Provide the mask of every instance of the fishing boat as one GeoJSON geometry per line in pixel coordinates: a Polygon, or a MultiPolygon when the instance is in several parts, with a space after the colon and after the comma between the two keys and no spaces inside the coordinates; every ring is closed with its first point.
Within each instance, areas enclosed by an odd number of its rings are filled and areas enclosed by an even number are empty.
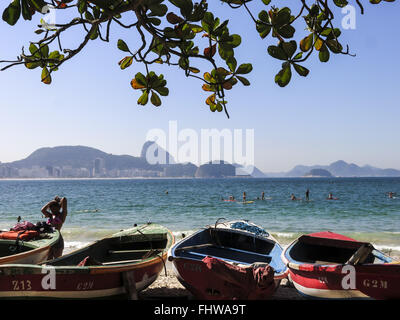
{"type": "Polygon", "coordinates": [[[383,300],[400,300],[400,261],[393,261],[393,262],[378,264],[365,264],[356,267],[357,277],[357,288],[363,293],[374,299],[383,300]]]}
{"type": "Polygon", "coordinates": [[[281,280],[287,276],[288,271],[281,259],[282,247],[267,231],[247,220],[239,220],[223,222],[219,219],[214,225],[206,227],[183,239],[171,248],[169,254],[169,260],[173,262],[173,268],[179,281],[198,299],[208,300],[253,299],[269,299],[279,285],[281,280]]]}
{"type": "Polygon", "coordinates": [[[348,237],[328,231],[324,231],[301,236],[289,245],[282,254],[282,258],[289,268],[289,278],[299,292],[307,297],[323,299],[351,299],[388,298],[400,295],[400,265],[396,264],[394,260],[377,249],[370,243],[357,241],[348,237]]]}
{"type": "Polygon", "coordinates": [[[62,257],[37,265],[8,264],[0,266],[0,298],[22,298],[77,299],[106,298],[123,297],[133,299],[137,298],[137,293],[152,284],[165,267],[168,250],[174,242],[174,236],[168,229],[157,224],[150,223],[121,231],[109,237],[104,238],[62,257]]]}
{"type": "Polygon", "coordinates": [[[60,234],[59,231],[53,229],[46,232],[41,232],[33,230],[28,230],[14,231],[4,230],[0,231],[0,264],[36,264],[45,261],[50,257],[53,246],[59,241],[60,234]]]}

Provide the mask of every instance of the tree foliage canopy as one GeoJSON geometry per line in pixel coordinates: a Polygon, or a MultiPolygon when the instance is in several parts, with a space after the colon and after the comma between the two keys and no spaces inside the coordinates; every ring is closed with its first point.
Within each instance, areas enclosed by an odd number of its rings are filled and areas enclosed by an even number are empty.
{"type": "MultiPolygon", "coordinates": [[[[138,105],[145,105],[150,101],[155,106],[161,106],[161,96],[168,96],[169,90],[163,74],[157,74],[150,69],[154,63],[179,67],[187,77],[194,77],[201,81],[202,87],[209,95],[205,102],[213,112],[224,111],[228,117],[226,93],[239,83],[247,87],[251,84],[246,77],[253,69],[252,64],[248,62],[239,63],[235,57],[235,49],[241,45],[241,36],[229,32],[229,20],[222,21],[209,10],[207,0],[201,0],[195,3],[191,0],[14,0],[4,9],[2,19],[10,25],[15,25],[20,19],[29,20],[36,14],[45,14],[51,9],[66,15],[66,11],[74,16],[67,24],[50,24],[42,19],[41,23],[35,33],[42,36],[41,40],[29,42],[29,52],[22,51],[15,61],[2,60],[2,71],[17,65],[24,65],[29,69],[41,68],[41,81],[45,84],[51,84],[53,74],[66,62],[81,52],[90,41],[98,40],[109,42],[111,29],[116,26],[135,32],[142,39],[134,48],[128,39],[118,39],[116,46],[127,55],[118,62],[121,69],[129,68],[134,62],[145,64],[146,73],[137,72],[131,83],[131,88],[140,91],[138,105]],[[62,40],[64,34],[76,27],[82,28],[83,35],[79,45],[75,48],[64,48],[62,40]],[[199,59],[208,63],[210,69],[202,71],[195,66],[199,59]],[[130,23],[122,22],[122,17],[129,15],[130,23]],[[205,47],[203,38],[207,39],[205,47]]],[[[243,10],[254,23],[254,29],[260,38],[270,40],[267,52],[273,58],[282,62],[281,68],[275,76],[275,83],[283,88],[291,81],[293,69],[301,77],[306,77],[310,71],[302,64],[314,54],[322,62],[327,62],[332,54],[350,55],[348,46],[344,47],[340,40],[341,31],[336,24],[333,7],[344,7],[349,4],[355,4],[363,14],[364,8],[359,0],[296,0],[289,6],[288,1],[276,0],[217,0],[234,10],[243,10]],[[248,3],[256,1],[262,2],[263,9],[259,12],[253,12],[248,3]],[[296,28],[307,31],[307,36],[298,38],[296,28]],[[298,11],[293,12],[294,2],[298,11]],[[283,3],[287,5],[283,7],[275,6],[283,3]]],[[[373,4],[379,4],[382,0],[368,0],[373,4]]],[[[395,0],[383,0],[390,3],[395,0]]]]}

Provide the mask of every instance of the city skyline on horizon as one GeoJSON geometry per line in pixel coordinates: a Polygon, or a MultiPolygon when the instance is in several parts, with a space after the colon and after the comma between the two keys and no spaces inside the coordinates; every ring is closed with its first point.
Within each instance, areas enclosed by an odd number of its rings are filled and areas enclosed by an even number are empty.
{"type": "MultiPolygon", "coordinates": [[[[343,161],[347,164],[350,165],[354,164],[360,167],[360,168],[371,167],[379,169],[389,169],[400,170],[400,167],[381,167],[372,163],[358,163],[354,161],[347,159],[342,159],[338,158],[324,163],[319,163],[315,162],[309,163],[297,163],[290,167],[280,171],[276,171],[266,170],[261,166],[255,164],[255,167],[259,169],[264,173],[276,174],[288,172],[298,166],[304,166],[308,167],[315,166],[328,166],[337,162],[343,161]]],[[[125,153],[119,154],[106,151],[108,150],[101,149],[94,147],[80,144],[78,145],[66,145],[46,146],[40,147],[30,152],[25,156],[21,158],[9,161],[3,161],[0,158],[0,165],[2,165],[26,159],[33,153],[38,150],[47,148],[68,147],[86,147],[98,150],[103,152],[109,155],[121,156],[125,155],[140,158],[142,149],[141,149],[136,153],[128,154],[130,153],[125,153]]],[[[221,160],[230,163],[230,162],[223,159],[213,159],[217,161],[221,160]]],[[[178,164],[182,164],[186,162],[176,162],[178,164]]],[[[203,165],[208,162],[204,162],[203,165]]],[[[176,160],[173,158],[174,162],[176,160]]],[[[142,146],[144,145],[145,141],[142,146]]]]}

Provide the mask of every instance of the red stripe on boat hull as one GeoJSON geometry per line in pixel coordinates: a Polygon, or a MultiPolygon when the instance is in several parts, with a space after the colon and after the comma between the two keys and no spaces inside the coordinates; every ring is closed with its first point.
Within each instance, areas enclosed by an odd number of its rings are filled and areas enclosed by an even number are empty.
{"type": "MultiPolygon", "coordinates": [[[[237,297],[232,296],[233,287],[229,288],[229,284],[221,282],[221,278],[216,275],[215,271],[208,269],[205,263],[201,261],[178,258],[174,258],[173,262],[176,274],[179,280],[197,299],[204,300],[231,300],[237,297]]],[[[261,300],[270,299],[273,293],[279,285],[281,279],[275,279],[274,284],[275,286],[273,292],[269,291],[264,294],[260,294],[256,296],[249,296],[249,299],[254,299],[261,300]]]]}

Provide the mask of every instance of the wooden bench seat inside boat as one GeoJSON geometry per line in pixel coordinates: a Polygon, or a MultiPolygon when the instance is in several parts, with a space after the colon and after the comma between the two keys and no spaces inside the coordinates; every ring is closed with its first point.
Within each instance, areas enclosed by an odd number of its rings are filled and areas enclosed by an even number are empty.
{"type": "Polygon", "coordinates": [[[90,259],[84,266],[97,265],[108,265],[138,262],[142,261],[144,259],[159,255],[163,251],[168,240],[164,236],[163,234],[152,234],[151,240],[143,236],[139,242],[133,237],[118,237],[102,239],[89,247],[83,248],[71,254],[63,256],[51,262],[51,265],[75,266],[81,263],[85,258],[90,257],[90,259]]]}
{"type": "Polygon", "coordinates": [[[179,248],[180,254],[182,256],[191,256],[194,258],[201,259],[207,256],[217,258],[236,263],[245,264],[252,264],[258,262],[269,263],[273,259],[268,255],[250,251],[227,247],[210,244],[204,244],[202,245],[196,245],[187,247],[179,248]]]}

